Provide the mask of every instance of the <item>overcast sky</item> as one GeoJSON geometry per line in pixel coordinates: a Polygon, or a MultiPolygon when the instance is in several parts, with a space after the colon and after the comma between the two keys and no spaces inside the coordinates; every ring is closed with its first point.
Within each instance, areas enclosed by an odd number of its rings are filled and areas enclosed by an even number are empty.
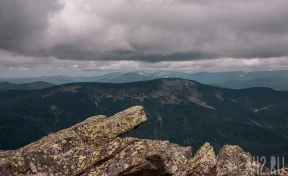
{"type": "Polygon", "coordinates": [[[111,71],[156,70],[213,71],[221,71],[242,70],[246,71],[263,70],[288,69],[288,0],[282,0],[0,0],[0,77],[35,76],[60,74],[67,75],[92,75],[111,71]]]}

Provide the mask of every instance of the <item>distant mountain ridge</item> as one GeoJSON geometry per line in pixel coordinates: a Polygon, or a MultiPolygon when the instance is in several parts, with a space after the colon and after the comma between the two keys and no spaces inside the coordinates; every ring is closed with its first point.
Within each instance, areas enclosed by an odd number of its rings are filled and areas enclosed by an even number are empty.
{"type": "Polygon", "coordinates": [[[30,78],[0,78],[0,81],[5,82],[16,84],[28,83],[40,81],[45,82],[49,82],[47,83],[58,85],[71,83],[78,82],[96,82],[99,80],[105,79],[123,74],[124,73],[116,72],[112,72],[114,73],[110,73],[103,75],[99,76],[87,77],[81,76],[75,77],[61,76],[63,75],[53,76],[34,77],[30,78]]]}
{"type": "Polygon", "coordinates": [[[288,71],[284,70],[280,71],[268,71],[246,72],[239,71],[229,72],[215,72],[217,73],[205,72],[192,73],[184,72],[160,71],[153,73],[149,73],[141,71],[130,72],[126,73],[120,72],[114,72],[103,75],[96,76],[92,77],[86,77],[82,76],[78,77],[54,76],[49,77],[29,78],[10,78],[8,79],[0,78],[0,82],[19,83],[29,83],[37,81],[42,81],[57,85],[65,84],[69,83],[86,82],[118,83],[123,83],[143,81],[151,80],[161,78],[180,78],[189,80],[193,80],[201,83],[221,87],[227,88],[238,89],[256,87],[268,87],[277,90],[283,90],[288,91],[288,71]]]}
{"type": "Polygon", "coordinates": [[[168,78],[170,79],[158,79],[147,81],[118,84],[104,83],[79,83],[56,86],[50,88],[32,91],[21,91],[13,90],[0,93],[0,149],[14,149],[37,140],[44,136],[76,124],[93,115],[102,114],[109,116],[127,108],[137,105],[143,105],[148,118],[148,122],[126,135],[141,138],[167,140],[185,146],[189,145],[198,148],[205,142],[210,142],[217,152],[225,144],[239,145],[255,155],[263,156],[277,153],[281,156],[288,156],[287,150],[288,144],[288,92],[282,91],[275,91],[269,88],[255,88],[239,90],[227,89],[204,85],[194,81],[168,78]]]}
{"type": "Polygon", "coordinates": [[[21,84],[13,84],[5,82],[0,82],[0,91],[9,90],[13,90],[11,89],[18,90],[33,90],[42,89],[54,86],[55,85],[46,82],[42,82],[38,81],[40,82],[25,83],[21,84]]]}
{"type": "Polygon", "coordinates": [[[133,82],[144,81],[151,80],[159,78],[161,78],[157,76],[149,73],[143,72],[129,72],[118,76],[106,79],[101,82],[112,83],[124,83],[133,82]]]}

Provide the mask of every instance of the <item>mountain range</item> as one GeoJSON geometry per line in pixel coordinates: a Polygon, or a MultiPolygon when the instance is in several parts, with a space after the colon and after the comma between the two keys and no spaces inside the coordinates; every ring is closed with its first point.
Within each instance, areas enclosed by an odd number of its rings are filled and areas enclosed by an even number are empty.
{"type": "Polygon", "coordinates": [[[42,82],[38,81],[40,82],[25,83],[19,84],[13,84],[6,82],[0,82],[0,91],[15,89],[18,90],[33,90],[42,89],[54,86],[55,85],[46,82],[42,82]]]}
{"type": "Polygon", "coordinates": [[[0,92],[0,149],[15,149],[37,140],[45,136],[76,124],[91,116],[102,114],[109,116],[135,105],[143,105],[148,118],[146,123],[125,135],[139,138],[167,140],[185,146],[192,146],[197,150],[204,142],[210,142],[217,152],[225,144],[232,144],[239,145],[254,155],[263,156],[273,155],[282,156],[288,156],[287,150],[288,144],[288,91],[276,91],[269,88],[253,88],[237,90],[221,88],[206,85],[193,81],[181,79],[167,78],[169,79],[157,79],[146,81],[119,84],[103,83],[77,83],[61,85],[39,90],[13,90],[0,92]]]}
{"type": "Polygon", "coordinates": [[[57,85],[70,83],[79,82],[101,82],[112,77],[115,77],[124,73],[120,72],[113,72],[104,75],[89,77],[80,76],[76,77],[71,77],[59,75],[57,76],[46,76],[40,77],[22,78],[0,78],[0,82],[8,82],[14,84],[21,84],[25,83],[40,82],[38,81],[44,82],[48,82],[48,83],[57,85]]]}
{"type": "Polygon", "coordinates": [[[219,87],[237,89],[256,87],[268,87],[277,90],[288,90],[288,71],[282,70],[278,71],[268,71],[246,72],[239,71],[231,72],[217,72],[213,73],[207,72],[190,73],[188,72],[181,72],[161,71],[153,73],[149,73],[141,71],[124,73],[122,72],[114,72],[103,75],[88,77],[80,76],[82,77],[51,76],[49,77],[27,78],[0,78],[0,82],[8,82],[13,84],[30,83],[39,81],[57,85],[65,84],[69,83],[90,82],[115,83],[124,83],[150,80],[162,78],[179,78],[197,81],[198,82],[219,87]]]}

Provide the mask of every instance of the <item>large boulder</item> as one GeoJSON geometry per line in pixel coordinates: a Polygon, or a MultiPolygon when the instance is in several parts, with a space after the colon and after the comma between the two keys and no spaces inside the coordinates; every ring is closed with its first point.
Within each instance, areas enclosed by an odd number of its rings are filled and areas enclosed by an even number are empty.
{"type": "Polygon", "coordinates": [[[260,175],[262,172],[262,166],[258,163],[254,162],[250,153],[247,153],[243,151],[243,149],[238,146],[225,145],[220,151],[220,152],[217,159],[217,176],[253,176],[260,175]]]}
{"type": "Polygon", "coordinates": [[[130,138],[119,138],[119,136],[136,127],[143,122],[147,120],[143,107],[136,106],[119,113],[109,118],[102,116],[92,117],[81,123],[70,128],[48,136],[34,143],[14,151],[4,151],[0,152],[0,175],[6,176],[15,175],[20,176],[33,175],[58,176],[67,175],[71,176],[90,175],[98,176],[135,175],[169,175],[182,173],[185,169],[185,165],[191,157],[191,147],[184,148],[166,141],[158,141],[130,138]]]}

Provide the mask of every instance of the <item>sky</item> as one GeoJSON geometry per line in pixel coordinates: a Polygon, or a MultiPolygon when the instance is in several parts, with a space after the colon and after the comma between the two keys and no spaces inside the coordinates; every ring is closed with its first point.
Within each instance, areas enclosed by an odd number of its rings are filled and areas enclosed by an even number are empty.
{"type": "Polygon", "coordinates": [[[145,70],[149,71],[172,70],[196,72],[201,71],[227,71],[240,70],[244,71],[265,70],[288,70],[288,0],[282,0],[48,0],[0,0],[0,77],[25,77],[51,75],[95,75],[115,71],[126,71],[145,70]]]}

